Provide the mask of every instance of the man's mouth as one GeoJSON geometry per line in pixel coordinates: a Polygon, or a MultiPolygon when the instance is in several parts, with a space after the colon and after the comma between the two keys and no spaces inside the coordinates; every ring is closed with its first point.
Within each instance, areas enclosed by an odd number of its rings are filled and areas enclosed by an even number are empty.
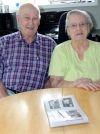
{"type": "Polygon", "coordinates": [[[35,29],[32,27],[26,27],[27,29],[31,30],[35,29]]]}
{"type": "Polygon", "coordinates": [[[83,33],[78,33],[75,35],[79,36],[83,35],[83,33]]]}

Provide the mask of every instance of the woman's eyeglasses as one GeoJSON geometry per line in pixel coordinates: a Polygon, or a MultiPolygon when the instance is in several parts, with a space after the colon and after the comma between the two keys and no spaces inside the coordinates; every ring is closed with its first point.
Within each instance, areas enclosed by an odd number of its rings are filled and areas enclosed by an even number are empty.
{"type": "Polygon", "coordinates": [[[73,29],[77,28],[78,27],[84,28],[85,27],[89,24],[87,23],[80,23],[78,24],[71,24],[67,27],[69,27],[73,29]]]}

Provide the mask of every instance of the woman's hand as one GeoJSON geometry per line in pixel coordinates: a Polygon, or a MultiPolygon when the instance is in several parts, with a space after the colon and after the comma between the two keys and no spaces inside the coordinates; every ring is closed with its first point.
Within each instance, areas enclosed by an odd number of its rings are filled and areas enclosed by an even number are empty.
{"type": "Polygon", "coordinates": [[[94,82],[90,79],[86,78],[82,78],[80,79],[79,79],[73,82],[73,86],[79,88],[83,88],[87,90],[94,91],[95,91],[99,90],[100,86],[100,82],[94,82]]]}
{"type": "Polygon", "coordinates": [[[94,83],[98,89],[99,91],[100,89],[100,81],[95,81],[94,83]]]}

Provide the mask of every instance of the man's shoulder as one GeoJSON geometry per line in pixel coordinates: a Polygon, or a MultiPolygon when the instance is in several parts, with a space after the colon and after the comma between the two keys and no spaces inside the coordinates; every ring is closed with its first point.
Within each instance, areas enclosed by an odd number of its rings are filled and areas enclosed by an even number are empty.
{"type": "Polygon", "coordinates": [[[9,40],[14,39],[19,37],[19,32],[13,32],[15,33],[8,34],[1,37],[0,38],[1,42],[3,40],[7,41],[5,40],[9,40]]]}
{"type": "Polygon", "coordinates": [[[40,38],[42,40],[47,40],[55,42],[54,39],[53,39],[49,36],[38,33],[37,36],[38,34],[38,38],[40,38]]]}

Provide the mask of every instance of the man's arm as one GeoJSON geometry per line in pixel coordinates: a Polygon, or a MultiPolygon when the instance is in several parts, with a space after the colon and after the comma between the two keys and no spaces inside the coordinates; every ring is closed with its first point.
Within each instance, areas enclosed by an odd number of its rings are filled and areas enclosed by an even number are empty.
{"type": "Polygon", "coordinates": [[[7,96],[8,96],[7,91],[2,82],[0,80],[0,98],[7,96]]]}
{"type": "Polygon", "coordinates": [[[0,39],[0,98],[3,97],[7,96],[7,92],[6,88],[5,88],[3,83],[2,82],[2,76],[4,68],[3,67],[3,59],[2,61],[3,57],[2,54],[3,56],[2,52],[4,44],[3,40],[0,39]]]}

